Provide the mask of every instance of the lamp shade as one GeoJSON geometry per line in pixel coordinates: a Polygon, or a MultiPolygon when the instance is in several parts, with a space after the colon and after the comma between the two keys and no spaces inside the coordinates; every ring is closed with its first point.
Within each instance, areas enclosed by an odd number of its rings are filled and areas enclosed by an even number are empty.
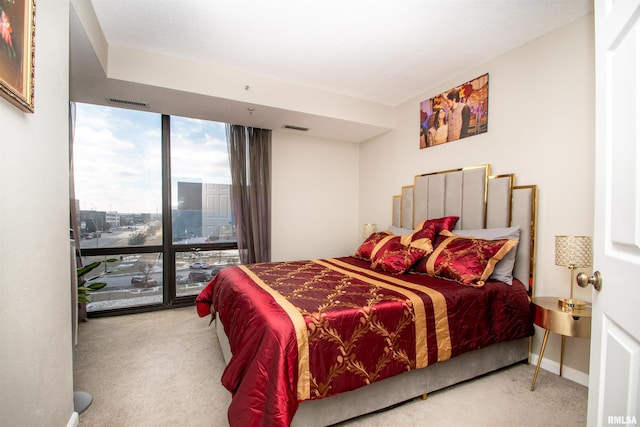
{"type": "Polygon", "coordinates": [[[375,223],[365,223],[367,224],[363,224],[363,229],[362,234],[365,239],[369,237],[372,233],[376,232],[377,226],[375,223]]]}
{"type": "Polygon", "coordinates": [[[592,240],[591,236],[555,236],[555,264],[559,266],[567,266],[573,268],[577,268],[590,267],[592,264],[592,240]]]}

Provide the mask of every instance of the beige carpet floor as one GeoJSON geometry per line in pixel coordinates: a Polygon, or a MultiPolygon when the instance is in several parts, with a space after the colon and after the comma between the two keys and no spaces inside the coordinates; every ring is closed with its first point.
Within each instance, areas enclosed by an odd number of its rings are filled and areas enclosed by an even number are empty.
{"type": "MultiPolygon", "coordinates": [[[[213,327],[208,325],[208,320],[197,317],[194,306],[149,313],[92,319],[79,325],[79,341],[74,356],[74,390],[90,392],[93,397],[92,405],[78,417],[80,426],[104,427],[227,426],[226,409],[231,399],[230,394],[219,384],[224,365],[213,327]]],[[[341,423],[342,427],[391,426],[586,426],[587,388],[543,370],[539,373],[535,393],[529,390],[535,366],[518,364],[489,375],[430,394],[426,401],[416,399],[395,408],[341,423]]]]}

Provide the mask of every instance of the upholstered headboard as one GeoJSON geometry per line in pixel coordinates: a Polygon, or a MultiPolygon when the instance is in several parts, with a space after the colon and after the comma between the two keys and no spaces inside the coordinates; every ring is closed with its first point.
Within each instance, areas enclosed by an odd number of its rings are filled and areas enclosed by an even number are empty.
{"type": "Polygon", "coordinates": [[[451,216],[459,216],[455,229],[501,228],[519,225],[521,230],[513,276],[527,286],[532,295],[535,276],[535,246],[537,203],[537,185],[515,186],[515,174],[490,176],[490,164],[482,165],[438,172],[415,175],[413,185],[402,187],[401,194],[393,196],[392,226],[413,229],[421,220],[451,216]]]}

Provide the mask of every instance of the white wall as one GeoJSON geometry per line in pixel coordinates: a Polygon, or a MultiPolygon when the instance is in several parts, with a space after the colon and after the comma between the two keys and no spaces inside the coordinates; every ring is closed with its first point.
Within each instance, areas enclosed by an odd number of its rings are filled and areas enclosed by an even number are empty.
{"type": "MultiPolygon", "coordinates": [[[[391,202],[393,194],[399,194],[402,185],[411,185],[415,174],[489,163],[493,174],[516,173],[516,183],[522,185],[537,184],[539,193],[536,277],[536,295],[569,296],[570,270],[554,265],[554,236],[560,234],[592,234],[593,225],[594,135],[595,86],[594,67],[594,35],[593,16],[591,15],[497,58],[491,60],[415,97],[397,108],[398,129],[361,144],[360,158],[360,222],[374,222],[385,227],[391,222],[391,202]],[[419,150],[419,102],[489,72],[489,124],[487,133],[423,150],[419,150]]],[[[579,382],[584,383],[589,364],[589,340],[568,338],[565,355],[565,372],[579,382]]],[[[542,367],[557,369],[559,359],[560,337],[550,337],[542,367]]],[[[533,348],[534,353],[539,353],[542,331],[538,328],[533,348]]],[[[590,301],[590,290],[577,289],[576,296],[590,301]]]]}
{"type": "Polygon", "coordinates": [[[358,208],[359,144],[315,138],[281,132],[275,130],[272,137],[272,260],[276,261],[321,258],[349,255],[355,251],[359,242],[358,208]]]}
{"type": "Polygon", "coordinates": [[[0,426],[66,426],[74,419],[72,394],[73,390],[69,251],[68,168],[68,0],[37,1],[36,23],[35,90],[35,114],[27,114],[0,98],[0,294],[2,302],[0,313],[0,426]]]}

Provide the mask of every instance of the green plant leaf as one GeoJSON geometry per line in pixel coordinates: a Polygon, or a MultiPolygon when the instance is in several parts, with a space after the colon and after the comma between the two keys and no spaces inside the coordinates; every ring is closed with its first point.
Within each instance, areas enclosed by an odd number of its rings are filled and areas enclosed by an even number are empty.
{"type": "MultiPolygon", "coordinates": [[[[110,263],[118,261],[114,258],[107,259],[93,262],[85,266],[79,267],[77,268],[78,286],[78,303],[87,303],[91,302],[88,293],[99,290],[108,285],[104,282],[96,282],[88,284],[82,278],[83,275],[93,270],[99,266],[103,263],[110,263]]],[[[99,277],[108,273],[104,273],[96,277],[99,277]]]]}
{"type": "Polygon", "coordinates": [[[97,267],[102,263],[101,261],[97,261],[81,267],[77,267],[77,276],[80,277],[96,268],[97,267]]]}
{"type": "Polygon", "coordinates": [[[86,286],[88,288],[92,291],[96,291],[105,287],[106,285],[107,287],[107,283],[103,282],[94,282],[96,283],[92,283],[86,286]]]}
{"type": "Polygon", "coordinates": [[[77,269],[77,274],[78,278],[89,272],[93,270],[99,266],[103,263],[109,263],[118,261],[114,258],[110,258],[112,259],[107,259],[100,261],[96,261],[89,264],[85,266],[79,267],[77,269]]]}

